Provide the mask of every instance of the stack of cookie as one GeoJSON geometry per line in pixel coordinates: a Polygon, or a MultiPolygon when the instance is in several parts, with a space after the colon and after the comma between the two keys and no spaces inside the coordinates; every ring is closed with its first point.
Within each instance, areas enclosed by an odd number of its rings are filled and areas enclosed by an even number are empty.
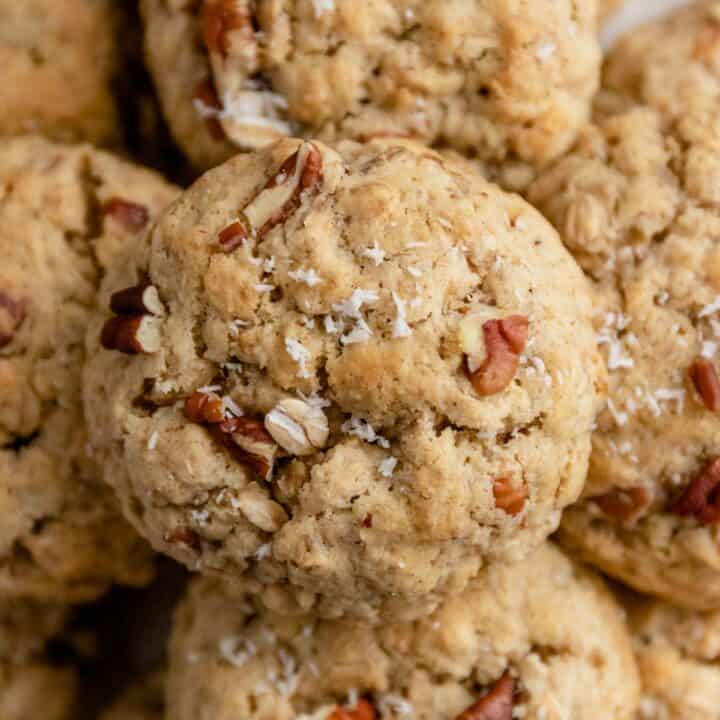
{"type": "Polygon", "coordinates": [[[720,382],[715,365],[720,333],[720,3],[702,0],[621,39],[602,66],[598,27],[617,2],[580,0],[141,0],[139,10],[106,0],[0,2],[0,52],[8,69],[0,122],[0,438],[0,720],[513,720],[706,720],[719,717],[720,559],[720,382]],[[125,676],[127,692],[98,713],[84,702],[92,690],[70,651],[73,621],[114,586],[147,586],[153,579],[153,550],[187,566],[192,576],[174,617],[166,662],[145,677],[125,676]],[[141,35],[157,104],[136,76],[141,35]],[[186,158],[178,165],[165,153],[172,137],[186,158]],[[137,163],[149,158],[178,184],[137,163]]]}

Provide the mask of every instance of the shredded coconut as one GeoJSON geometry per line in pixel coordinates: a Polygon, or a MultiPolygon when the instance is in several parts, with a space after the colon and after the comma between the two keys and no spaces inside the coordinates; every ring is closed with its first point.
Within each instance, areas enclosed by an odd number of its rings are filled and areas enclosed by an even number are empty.
{"type": "Polygon", "coordinates": [[[202,386],[195,391],[202,394],[210,395],[220,391],[222,389],[220,385],[209,385],[207,386],[202,386]]]}
{"type": "Polygon", "coordinates": [[[607,403],[607,407],[614,419],[618,426],[624,426],[628,421],[628,416],[626,412],[619,411],[612,400],[613,399],[608,398],[607,403]]]}
{"type": "Polygon", "coordinates": [[[341,430],[349,435],[353,435],[368,443],[376,443],[381,447],[386,449],[390,447],[389,441],[377,433],[369,422],[353,414],[350,419],[343,423],[341,430]]]}
{"type": "Polygon", "coordinates": [[[330,315],[326,315],[323,319],[324,329],[329,334],[337,334],[341,329],[337,323],[333,319],[330,315]]]}
{"type": "Polygon", "coordinates": [[[702,318],[710,315],[720,310],[720,295],[715,300],[710,303],[702,308],[699,313],[698,317],[702,318]]]}
{"type": "Polygon", "coordinates": [[[703,341],[702,346],[701,355],[705,358],[712,358],[715,354],[717,352],[718,344],[717,342],[709,341],[703,341]]]}
{"type": "Polygon", "coordinates": [[[223,409],[226,415],[231,415],[235,417],[240,417],[244,415],[243,411],[239,405],[229,396],[223,396],[222,401],[223,409]]]}
{"type": "Polygon", "coordinates": [[[557,47],[555,43],[551,41],[543,41],[538,45],[536,53],[537,58],[542,62],[548,60],[556,51],[557,47]]]}
{"type": "Polygon", "coordinates": [[[255,559],[260,561],[267,558],[271,555],[272,549],[271,543],[265,543],[258,548],[254,555],[255,559]]]}
{"type": "Polygon", "coordinates": [[[309,269],[299,269],[288,273],[290,278],[299,282],[302,282],[312,287],[322,282],[322,280],[315,270],[316,269],[311,268],[309,269]]]}
{"type": "Polygon", "coordinates": [[[314,11],[316,17],[321,17],[323,14],[333,12],[335,8],[334,0],[313,0],[314,11]]]}
{"type": "Polygon", "coordinates": [[[232,336],[238,336],[241,331],[241,329],[250,325],[248,321],[238,319],[234,319],[229,324],[229,330],[232,336]]]}
{"type": "Polygon", "coordinates": [[[369,258],[373,261],[376,266],[380,266],[385,260],[386,254],[384,250],[380,248],[376,240],[373,246],[374,247],[363,250],[361,254],[365,257],[369,258]]]}
{"type": "Polygon", "coordinates": [[[389,478],[393,475],[395,468],[397,464],[397,459],[391,456],[385,459],[381,462],[378,467],[380,474],[384,477],[389,478]]]}
{"type": "Polygon", "coordinates": [[[366,322],[361,318],[356,321],[356,327],[348,333],[341,336],[341,343],[345,345],[360,343],[364,343],[371,337],[372,333],[366,322]]]}
{"type": "Polygon", "coordinates": [[[272,292],[275,288],[275,286],[271,284],[261,283],[257,283],[254,287],[257,292],[262,293],[267,293],[272,292]]]}
{"type": "Polygon", "coordinates": [[[406,310],[404,301],[393,291],[392,296],[396,309],[397,315],[393,327],[393,338],[402,338],[410,336],[412,334],[412,330],[409,326],[406,319],[406,310]]]}
{"type": "Polygon", "coordinates": [[[286,99],[276,93],[260,90],[245,90],[234,96],[229,93],[224,93],[221,99],[221,108],[216,108],[208,105],[198,98],[193,99],[193,103],[197,112],[203,119],[216,118],[249,126],[270,128],[282,134],[291,135],[293,131],[293,125],[280,118],[280,112],[286,110],[288,106],[286,99]]]}
{"type": "Polygon", "coordinates": [[[294,338],[285,338],[285,346],[287,351],[290,356],[299,366],[297,376],[301,378],[309,378],[310,374],[307,367],[307,363],[311,356],[311,354],[304,345],[294,338]]]}
{"type": "Polygon", "coordinates": [[[381,712],[381,716],[388,715],[394,713],[401,715],[415,715],[415,710],[413,704],[409,701],[401,696],[388,693],[379,698],[378,705],[381,712]]]}
{"type": "Polygon", "coordinates": [[[414,277],[417,278],[421,277],[423,273],[422,272],[419,268],[412,266],[410,266],[406,268],[407,272],[414,277]]]}
{"type": "Polygon", "coordinates": [[[251,640],[232,635],[221,639],[218,645],[220,657],[235,667],[241,667],[252,657],[257,654],[257,647],[251,640]]]}
{"type": "Polygon", "coordinates": [[[148,450],[152,451],[156,449],[158,443],[159,435],[158,431],[154,431],[151,435],[148,441],[147,446],[148,450]]]}

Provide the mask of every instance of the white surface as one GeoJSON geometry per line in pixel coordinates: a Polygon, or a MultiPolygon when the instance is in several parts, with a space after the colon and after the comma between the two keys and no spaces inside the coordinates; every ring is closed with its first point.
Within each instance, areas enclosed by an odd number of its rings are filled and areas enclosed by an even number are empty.
{"type": "Polygon", "coordinates": [[[626,0],[625,4],[607,24],[603,34],[604,47],[609,47],[617,36],[633,27],[654,17],[665,13],[679,6],[689,4],[690,0],[626,0]]]}

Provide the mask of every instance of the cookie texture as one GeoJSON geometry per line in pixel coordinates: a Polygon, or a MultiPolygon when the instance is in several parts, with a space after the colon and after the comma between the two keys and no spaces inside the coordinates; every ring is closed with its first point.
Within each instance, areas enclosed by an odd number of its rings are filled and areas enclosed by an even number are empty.
{"type": "Polygon", "coordinates": [[[199,571],[254,579],[274,606],[334,613],[423,612],[446,592],[456,591],[488,560],[520,557],[555,529],[561,509],[578,497],[585,476],[599,362],[592,333],[586,281],[550,227],[532,207],[419,145],[375,141],[365,146],[349,142],[334,150],[320,144],[287,139],[254,154],[241,155],[204,176],[172,205],[128,262],[119,262],[103,286],[102,306],[115,308],[115,317],[103,313],[89,333],[86,404],[96,450],[128,516],[156,547],[199,571]],[[135,324],[142,353],[130,354],[107,349],[108,331],[135,324]],[[122,311],[127,298],[140,292],[153,300],[137,315],[122,311]]]}
{"type": "Polygon", "coordinates": [[[110,143],[119,140],[118,120],[112,85],[119,68],[119,51],[117,45],[116,9],[112,0],[22,0],[0,0],[0,64],[3,69],[3,81],[0,88],[0,134],[9,135],[36,132],[64,141],[85,140],[96,143],[110,143]]]}
{"type": "Polygon", "coordinates": [[[165,716],[165,678],[164,673],[159,672],[153,674],[133,685],[122,694],[120,698],[101,714],[100,720],[163,720],[165,716]]]}
{"type": "Polygon", "coordinates": [[[84,601],[99,595],[112,581],[140,585],[151,578],[150,550],[122,518],[110,489],[102,484],[86,436],[80,388],[85,333],[95,302],[98,284],[111,257],[133,240],[139,229],[175,195],[175,190],[155,175],[86,146],[60,146],[39,138],[26,137],[6,140],[0,149],[0,375],[0,557],[0,595],[84,601]]]}
{"type": "Polygon", "coordinates": [[[142,0],[146,26],[146,52],[173,134],[197,167],[213,167],[239,150],[257,149],[283,136],[298,135],[329,141],[396,134],[451,148],[496,163],[508,160],[534,165],[543,163],[565,150],[588,117],[590,101],[599,83],[598,0],[379,0],[365,4],[348,0],[142,0]]]}
{"type": "Polygon", "coordinates": [[[638,680],[631,644],[620,609],[597,576],[573,563],[551,544],[545,544],[522,563],[489,567],[460,594],[444,602],[432,615],[412,623],[386,623],[375,627],[357,619],[319,620],[312,616],[284,617],[262,609],[254,597],[237,598],[212,579],[195,580],[177,612],[171,641],[168,686],[168,715],[179,720],[228,720],[239,717],[255,720],[325,719],[368,717],[383,720],[412,717],[422,720],[454,720],[458,718],[558,718],[623,720],[633,718],[638,699],[638,680]],[[481,703],[490,688],[504,713],[491,715],[481,703]],[[368,704],[375,714],[352,715],[351,709],[368,704]],[[460,715],[474,705],[477,714],[460,715]]]}
{"type": "Polygon", "coordinates": [[[62,630],[66,613],[62,606],[4,600],[0,604],[0,716],[5,720],[28,720],[32,718],[42,718],[46,720],[68,720],[72,719],[76,692],[76,680],[72,669],[51,664],[47,656],[47,642],[62,630]]]}
{"type": "Polygon", "coordinates": [[[718,550],[717,476],[720,447],[720,398],[716,367],[720,328],[720,210],[711,179],[720,157],[707,115],[690,111],[674,120],[648,107],[637,107],[587,129],[575,149],[537,182],[529,196],[548,214],[586,271],[595,279],[596,329],[609,372],[609,400],[597,423],[584,502],[566,512],[562,530],[563,541],[589,561],[641,591],[659,594],[681,605],[707,609],[720,606],[720,554],[718,550]]]}
{"type": "Polygon", "coordinates": [[[703,613],[680,609],[660,601],[635,598],[628,604],[628,617],[633,636],[643,693],[637,720],[712,720],[716,718],[720,701],[720,669],[717,664],[720,653],[720,613],[714,612],[703,613]]]}

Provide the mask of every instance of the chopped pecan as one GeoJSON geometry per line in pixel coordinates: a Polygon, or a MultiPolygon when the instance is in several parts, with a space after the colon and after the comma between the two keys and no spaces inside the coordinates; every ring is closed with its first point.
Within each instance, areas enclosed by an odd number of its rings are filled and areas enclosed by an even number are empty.
{"type": "Polygon", "coordinates": [[[515,681],[507,671],[490,689],[486,694],[458,716],[455,720],[512,720],[514,703],[515,681]]]}
{"type": "Polygon", "coordinates": [[[591,498],[604,514],[625,523],[632,523],[642,517],[652,501],[652,494],[647,488],[639,486],[627,489],[615,489],[605,494],[591,498]]]}
{"type": "Polygon", "coordinates": [[[674,502],[671,507],[672,512],[682,516],[694,516],[701,524],[712,524],[720,521],[720,457],[709,461],[690,484],[674,502]]]}
{"type": "Polygon", "coordinates": [[[515,376],[519,363],[519,357],[525,347],[527,340],[529,323],[527,317],[519,315],[515,315],[499,320],[494,319],[486,321],[483,325],[483,331],[486,353],[486,357],[481,366],[472,372],[468,367],[469,378],[476,392],[483,396],[493,395],[505,389],[515,376]]]}
{"type": "Polygon", "coordinates": [[[196,86],[194,94],[194,99],[198,101],[203,105],[210,110],[203,114],[206,126],[212,138],[216,141],[220,142],[226,140],[226,134],[218,117],[210,113],[214,110],[220,110],[222,106],[214,86],[210,79],[205,79],[196,86]]]}
{"type": "Polygon", "coordinates": [[[230,253],[239,247],[248,236],[247,230],[243,223],[239,221],[235,221],[221,231],[218,236],[218,241],[221,248],[225,253],[230,253]]]}
{"type": "Polygon", "coordinates": [[[714,365],[710,360],[700,357],[692,365],[690,371],[690,376],[698,393],[707,409],[713,412],[720,412],[720,381],[714,365]]]}
{"type": "Polygon", "coordinates": [[[373,517],[372,513],[368,513],[365,517],[362,522],[362,527],[367,529],[371,529],[373,526],[373,517]]]}
{"type": "Polygon", "coordinates": [[[218,53],[225,57],[230,53],[230,34],[237,30],[252,29],[251,19],[248,14],[247,9],[237,0],[205,0],[202,15],[202,22],[203,38],[209,51],[218,53]]]}
{"type": "Polygon", "coordinates": [[[138,232],[146,226],[150,219],[149,211],[145,206],[117,197],[113,197],[104,203],[103,208],[104,214],[111,216],[131,232],[138,232]]]}
{"type": "Polygon", "coordinates": [[[517,515],[523,510],[527,496],[527,491],[525,485],[516,485],[511,477],[504,476],[494,480],[493,487],[493,492],[496,506],[512,516],[517,515]]]}
{"type": "Polygon", "coordinates": [[[26,318],[26,302],[23,300],[16,300],[4,291],[0,291],[0,348],[4,347],[12,341],[16,332],[26,318]]]}
{"type": "Polygon", "coordinates": [[[170,543],[181,543],[186,545],[198,553],[201,549],[201,540],[199,535],[191,529],[186,527],[178,527],[173,532],[166,535],[165,540],[170,543]]]}
{"type": "Polygon", "coordinates": [[[214,394],[202,392],[194,392],[186,401],[184,407],[184,414],[186,418],[198,424],[218,424],[225,422],[225,412],[221,398],[214,394]]]}
{"type": "Polygon", "coordinates": [[[219,423],[208,424],[208,431],[215,441],[226,449],[237,461],[251,469],[265,481],[269,481],[272,476],[277,447],[273,439],[267,432],[262,422],[249,418],[242,417],[226,419],[219,423]]]}
{"type": "Polygon", "coordinates": [[[377,715],[373,704],[368,700],[360,698],[353,709],[337,706],[326,720],[375,720],[377,715]]]}
{"type": "Polygon", "coordinates": [[[148,283],[143,283],[113,293],[110,300],[110,310],[118,315],[139,315],[148,313],[159,317],[164,316],[165,310],[156,287],[148,283]]]}
{"type": "Polygon", "coordinates": [[[115,350],[127,354],[154,353],[160,349],[160,330],[157,318],[147,315],[112,316],[104,325],[101,334],[101,345],[109,350],[115,350]]]}

